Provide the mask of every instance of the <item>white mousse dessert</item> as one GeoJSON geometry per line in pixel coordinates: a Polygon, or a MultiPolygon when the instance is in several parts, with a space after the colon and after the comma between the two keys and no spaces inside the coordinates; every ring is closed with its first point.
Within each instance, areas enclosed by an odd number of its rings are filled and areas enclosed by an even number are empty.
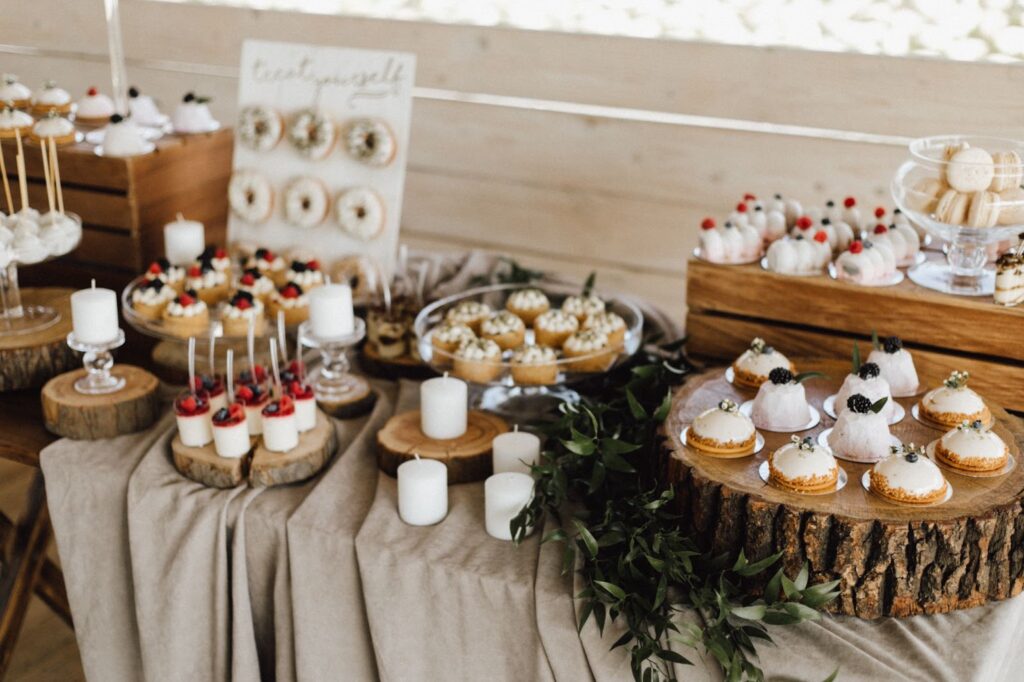
{"type": "Polygon", "coordinates": [[[261,411],[263,443],[266,449],[272,452],[288,452],[298,445],[298,431],[295,405],[289,396],[285,395],[278,400],[268,403],[261,411]]]}
{"type": "Polygon", "coordinates": [[[796,372],[793,364],[786,356],[769,345],[761,338],[754,338],[748,349],[741,354],[732,364],[735,381],[741,385],[757,388],[768,379],[771,370],[781,367],[787,369],[791,372],[796,372]]]}
{"type": "Polygon", "coordinates": [[[984,426],[980,419],[973,422],[965,422],[942,436],[935,446],[935,455],[937,460],[953,468],[976,472],[989,472],[998,470],[1005,466],[1009,457],[1008,446],[999,435],[984,426]]]}
{"type": "Polygon", "coordinates": [[[846,409],[840,413],[835,425],[828,436],[828,445],[837,455],[853,461],[871,463],[878,461],[886,456],[892,443],[887,421],[881,413],[872,411],[872,403],[867,397],[857,394],[849,398],[846,409]]]}
{"type": "Polygon", "coordinates": [[[237,388],[235,394],[237,400],[243,404],[247,420],[249,434],[254,436],[262,434],[263,426],[261,412],[270,400],[270,395],[263,383],[244,383],[237,388]]]}
{"type": "Polygon", "coordinates": [[[919,409],[921,415],[925,418],[943,425],[955,426],[965,421],[971,422],[979,420],[986,424],[991,418],[991,413],[980,396],[968,387],[969,373],[965,371],[953,371],[942,386],[930,391],[922,398],[919,409]]]}
{"type": "Polygon", "coordinates": [[[769,470],[769,480],[780,487],[797,492],[821,492],[835,487],[838,479],[838,466],[834,456],[828,448],[815,443],[812,437],[801,438],[794,435],[789,443],[771,453],[768,458],[769,470]]]}
{"type": "Polygon", "coordinates": [[[881,375],[879,366],[871,361],[861,364],[857,372],[847,375],[836,396],[834,409],[837,416],[849,409],[847,405],[850,397],[856,394],[864,396],[873,404],[884,398],[885,402],[881,409],[881,415],[887,420],[891,420],[895,407],[895,402],[892,398],[891,390],[889,384],[881,375]]]}
{"type": "Polygon", "coordinates": [[[881,375],[888,383],[892,395],[896,397],[906,397],[916,395],[919,389],[919,380],[912,355],[903,346],[901,339],[895,335],[882,340],[880,348],[873,349],[868,358],[868,362],[876,364],[879,368],[881,375]]]}
{"type": "Polygon", "coordinates": [[[129,110],[132,118],[138,125],[152,127],[161,127],[167,123],[168,117],[160,111],[156,103],[151,96],[143,94],[135,86],[129,87],[129,110]]]}
{"type": "Polygon", "coordinates": [[[763,241],[756,229],[747,223],[739,224],[727,220],[720,227],[712,218],[707,218],[701,224],[699,239],[702,257],[709,262],[724,264],[750,263],[760,258],[763,252],[763,241]]]}
{"type": "Polygon", "coordinates": [[[110,122],[105,129],[103,141],[103,155],[111,157],[128,157],[141,155],[148,151],[147,144],[135,122],[130,118],[123,118],[120,114],[115,114],[110,117],[110,122]]]}
{"type": "Polygon", "coordinates": [[[862,241],[858,240],[851,243],[848,249],[841,253],[835,262],[838,279],[856,284],[870,286],[883,284],[891,280],[897,271],[896,257],[888,244],[866,240],[862,241]]]}
{"type": "Polygon", "coordinates": [[[207,104],[209,98],[198,97],[193,93],[189,92],[183,97],[182,101],[175,110],[172,117],[172,124],[175,132],[181,134],[189,134],[210,132],[216,129],[219,125],[211,113],[207,104]]]}
{"type": "Polygon", "coordinates": [[[241,403],[236,402],[221,408],[214,413],[212,419],[212,434],[216,451],[218,456],[228,458],[239,458],[248,453],[251,448],[251,444],[245,408],[241,403]]]}
{"type": "Polygon", "coordinates": [[[877,463],[869,473],[871,491],[890,500],[912,504],[931,504],[942,501],[946,494],[948,485],[940,469],[917,448],[912,444],[906,446],[892,447],[889,455],[877,463]]]}
{"type": "Polygon", "coordinates": [[[687,432],[686,440],[688,445],[704,452],[715,454],[734,454],[753,449],[756,442],[756,432],[753,422],[739,411],[735,402],[724,398],[718,405],[703,412],[696,417],[687,432]]]}
{"type": "Polygon", "coordinates": [[[789,238],[775,241],[769,246],[766,256],[766,263],[768,270],[782,274],[793,275],[802,275],[819,274],[825,269],[831,260],[832,252],[828,244],[827,234],[823,231],[818,231],[812,239],[806,239],[802,234],[789,238]]]}
{"type": "Polygon", "coordinates": [[[754,399],[751,411],[751,418],[756,427],[774,431],[782,431],[799,429],[807,424],[811,414],[804,387],[787,368],[775,368],[769,374],[769,380],[761,384],[754,399]]]}
{"type": "Polygon", "coordinates": [[[310,385],[305,385],[298,381],[294,381],[286,387],[289,397],[294,401],[297,428],[300,433],[311,430],[316,426],[317,406],[314,391],[310,385]]]}
{"type": "Polygon", "coordinates": [[[196,448],[205,446],[212,441],[213,437],[211,430],[210,405],[205,395],[191,393],[187,393],[175,401],[175,407],[176,422],[181,442],[186,446],[196,448]]]}

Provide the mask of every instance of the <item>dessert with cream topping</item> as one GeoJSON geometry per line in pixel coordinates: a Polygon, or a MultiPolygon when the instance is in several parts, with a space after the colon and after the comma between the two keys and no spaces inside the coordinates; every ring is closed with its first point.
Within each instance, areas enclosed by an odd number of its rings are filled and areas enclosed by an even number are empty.
{"type": "Polygon", "coordinates": [[[202,374],[196,376],[193,389],[196,394],[201,393],[205,395],[210,405],[211,411],[215,413],[221,408],[227,405],[227,397],[223,382],[220,376],[213,374],[202,374]]]}
{"type": "Polygon", "coordinates": [[[158,279],[167,284],[178,293],[184,291],[184,284],[186,272],[184,267],[171,265],[166,258],[161,258],[151,263],[143,277],[147,280],[158,279]]]}
{"type": "Polygon", "coordinates": [[[790,275],[805,275],[821,273],[831,260],[832,252],[828,242],[827,234],[820,229],[813,237],[809,239],[800,234],[790,238],[780,239],[774,242],[769,246],[766,256],[767,269],[773,272],[790,275]]]}
{"type": "Polygon", "coordinates": [[[270,402],[261,409],[262,434],[263,447],[272,452],[287,452],[298,446],[298,429],[295,412],[295,406],[291,397],[283,394],[278,400],[270,402]]]}
{"type": "Polygon", "coordinates": [[[506,301],[506,309],[521,318],[528,327],[532,325],[536,317],[550,309],[550,302],[548,298],[541,290],[534,288],[526,288],[512,292],[506,301]]]}
{"type": "Polygon", "coordinates": [[[916,395],[919,387],[919,381],[913,358],[908,350],[903,348],[902,340],[895,335],[884,339],[869,355],[868,362],[876,364],[879,368],[882,377],[888,382],[892,395],[896,397],[905,397],[916,395]]]}
{"type": "Polygon", "coordinates": [[[14,139],[19,133],[24,138],[31,134],[32,129],[35,122],[31,115],[23,111],[4,105],[2,111],[0,111],[0,139],[14,139]]]}
{"type": "Polygon", "coordinates": [[[221,316],[224,336],[247,336],[250,320],[254,325],[254,332],[256,336],[261,336],[265,333],[266,321],[264,314],[265,310],[264,304],[249,292],[240,290],[235,292],[224,308],[221,316]]]}
{"type": "Polygon", "coordinates": [[[995,303],[1006,306],[1013,306],[1024,302],[1024,235],[1022,235],[1021,240],[1018,246],[1000,255],[996,262],[996,271],[994,295],[995,303]]]}
{"type": "Polygon", "coordinates": [[[210,413],[211,409],[206,394],[186,392],[175,401],[174,407],[179,437],[183,445],[196,448],[206,446],[213,438],[211,430],[210,413]]]}
{"type": "Polygon", "coordinates": [[[159,278],[145,279],[132,290],[131,301],[133,310],[144,319],[153,320],[160,319],[166,306],[176,297],[177,293],[170,285],[166,284],[159,278]]]}
{"type": "Polygon", "coordinates": [[[614,360],[615,356],[607,336],[599,331],[591,329],[575,332],[565,341],[562,347],[563,354],[568,361],[568,369],[578,372],[601,372],[607,370],[614,360]]]}
{"type": "Polygon", "coordinates": [[[798,429],[807,425],[811,417],[811,413],[802,381],[803,377],[795,377],[788,369],[780,367],[770,371],[768,381],[762,383],[754,400],[751,410],[751,418],[756,427],[774,431],[785,431],[798,429]]]}
{"type": "Polygon", "coordinates": [[[858,367],[856,371],[847,375],[836,396],[834,409],[837,417],[848,408],[847,404],[850,397],[856,394],[860,394],[866,398],[873,404],[884,398],[885,402],[881,410],[881,414],[887,421],[891,421],[895,408],[895,402],[892,398],[891,390],[889,384],[881,375],[879,366],[871,362],[865,362],[858,367]]]}
{"type": "Polygon", "coordinates": [[[477,383],[487,383],[497,378],[501,371],[501,348],[494,341],[487,339],[474,339],[461,345],[455,354],[453,371],[455,375],[465,380],[477,383]]]}
{"type": "Polygon", "coordinates": [[[471,328],[475,333],[479,334],[482,322],[489,317],[491,313],[491,309],[489,305],[477,301],[467,300],[459,303],[447,311],[445,318],[449,322],[463,324],[471,328]]]}
{"type": "Polygon", "coordinates": [[[503,350],[514,348],[522,344],[525,338],[526,327],[522,319],[506,310],[497,312],[483,321],[480,325],[480,332],[481,338],[489,339],[495,342],[503,350]]]}
{"type": "Polygon", "coordinates": [[[569,337],[579,329],[579,320],[573,315],[558,309],[552,309],[538,316],[534,322],[535,341],[539,345],[554,347],[561,347],[569,337]]]}
{"type": "Polygon", "coordinates": [[[306,291],[324,284],[325,280],[324,275],[317,260],[314,259],[306,261],[298,260],[293,260],[285,276],[287,281],[297,283],[306,291]]]}
{"type": "Polygon", "coordinates": [[[766,344],[762,338],[754,338],[749,348],[732,363],[732,367],[736,384],[752,388],[759,388],[761,384],[768,380],[771,370],[780,367],[788,369],[792,373],[796,372],[795,366],[785,355],[766,344]]]}
{"type": "Polygon", "coordinates": [[[265,248],[258,248],[251,257],[246,260],[244,267],[247,269],[254,268],[271,279],[275,286],[281,286],[287,281],[286,277],[287,269],[284,259],[270,250],[265,248]]]}
{"type": "Polygon", "coordinates": [[[897,271],[896,258],[889,244],[867,240],[857,240],[850,244],[849,248],[840,255],[835,261],[837,278],[841,280],[861,285],[878,285],[889,281],[897,271]]]}
{"type": "Polygon", "coordinates": [[[789,443],[772,452],[768,457],[769,479],[773,484],[790,491],[804,493],[818,493],[834,489],[837,483],[839,470],[835,458],[829,449],[815,443],[812,437],[801,438],[794,435],[789,443]]]}
{"type": "Polygon", "coordinates": [[[558,377],[557,355],[554,350],[546,346],[524,345],[514,351],[511,358],[511,374],[514,381],[521,385],[547,385],[555,383],[558,377]]]}
{"type": "Polygon", "coordinates": [[[285,325],[292,326],[297,325],[307,320],[309,315],[309,302],[308,297],[300,286],[290,281],[271,295],[269,309],[271,317],[276,320],[279,312],[284,311],[285,325]]]}
{"type": "Polygon", "coordinates": [[[210,111],[208,105],[210,98],[197,96],[190,91],[184,97],[173,113],[172,124],[175,132],[181,134],[189,134],[210,132],[218,128],[219,124],[210,111]]]}
{"type": "Polygon", "coordinates": [[[218,456],[228,458],[241,458],[251,450],[251,443],[246,416],[245,407],[241,402],[234,402],[215,411],[212,418],[212,433],[216,452],[218,456]]]}
{"type": "Polygon", "coordinates": [[[943,385],[928,392],[922,399],[919,406],[921,416],[933,422],[946,426],[955,426],[965,421],[970,422],[977,420],[987,423],[991,420],[991,413],[980,396],[968,387],[969,373],[965,371],[953,371],[943,385]]]}
{"type": "Polygon", "coordinates": [[[113,101],[110,97],[100,92],[96,87],[92,85],[84,96],[77,102],[75,121],[81,124],[99,126],[106,123],[115,112],[113,101]]]}
{"type": "Polygon", "coordinates": [[[24,109],[30,106],[32,95],[31,90],[26,86],[18,81],[18,77],[12,74],[4,74],[2,84],[0,84],[0,102],[9,103],[13,108],[20,109],[24,109]]]}
{"type": "Polygon", "coordinates": [[[718,405],[703,412],[696,417],[686,433],[687,445],[702,452],[719,455],[739,454],[753,451],[756,441],[756,432],[753,422],[740,412],[736,403],[728,399],[724,399],[718,405]]]}
{"type": "Polygon", "coordinates": [[[263,427],[261,411],[270,402],[270,394],[263,382],[246,382],[238,386],[235,393],[236,398],[244,407],[249,435],[254,436],[262,434],[263,427]]]}
{"type": "Polygon", "coordinates": [[[37,142],[52,139],[57,146],[71,144],[76,141],[77,131],[71,122],[55,113],[52,113],[36,122],[32,128],[31,139],[37,142]]]}
{"type": "Polygon", "coordinates": [[[252,294],[256,299],[261,301],[265,304],[269,302],[271,296],[275,290],[274,282],[271,279],[256,268],[250,268],[245,270],[240,278],[237,286],[238,290],[252,294]]]}
{"type": "Polygon", "coordinates": [[[162,127],[169,121],[169,117],[161,112],[152,97],[141,93],[137,87],[133,86],[129,88],[129,108],[132,119],[140,126],[157,127],[162,127]]]}
{"type": "Polygon", "coordinates": [[[209,310],[206,304],[200,299],[195,291],[188,290],[182,293],[169,302],[163,311],[162,318],[166,329],[174,335],[184,337],[204,335],[209,324],[209,310]]]}
{"type": "Polygon", "coordinates": [[[583,330],[592,330],[606,335],[610,344],[613,349],[619,349],[624,343],[626,331],[626,324],[622,317],[615,313],[606,311],[589,316],[583,325],[583,330]]]}
{"type": "Polygon", "coordinates": [[[990,428],[986,428],[979,419],[972,422],[965,422],[943,435],[935,445],[935,456],[938,461],[952,468],[970,472],[988,472],[997,471],[1005,466],[1009,457],[1008,445],[995,433],[990,428]]]}
{"type": "Polygon", "coordinates": [[[285,388],[295,407],[296,421],[297,428],[300,433],[308,431],[316,427],[317,409],[314,391],[311,385],[306,384],[296,378],[287,384],[285,388]]]}
{"type": "Polygon", "coordinates": [[[701,231],[699,237],[702,258],[712,263],[733,264],[754,262],[761,257],[763,250],[763,240],[755,228],[746,223],[736,224],[728,220],[719,227],[713,218],[706,218],[701,224],[701,231]]]}
{"type": "Polygon", "coordinates": [[[214,269],[209,261],[203,261],[190,266],[186,274],[185,285],[186,289],[195,291],[204,302],[209,306],[215,305],[227,297],[229,290],[228,278],[226,273],[214,269]]]}
{"type": "Polygon", "coordinates": [[[133,119],[115,113],[109,117],[109,124],[103,129],[103,136],[102,155],[109,157],[128,157],[142,155],[152,150],[151,145],[144,138],[141,131],[133,119]]]}
{"type": "Polygon", "coordinates": [[[888,454],[891,438],[887,420],[880,412],[884,404],[874,403],[863,395],[855,394],[847,400],[847,408],[840,412],[835,425],[827,438],[829,447],[840,456],[853,461],[870,463],[878,461],[888,454]]]}
{"type": "Polygon", "coordinates": [[[431,342],[434,348],[444,353],[449,354],[453,353],[465,342],[475,339],[477,337],[467,325],[458,323],[445,322],[432,331],[431,336],[431,342]]]}
{"type": "Polygon", "coordinates": [[[43,88],[33,94],[32,113],[38,117],[44,117],[54,113],[60,116],[66,116],[72,112],[72,96],[65,90],[57,86],[55,81],[50,80],[45,83],[43,88]]]}
{"type": "Polygon", "coordinates": [[[896,260],[896,267],[908,267],[915,264],[918,255],[920,251],[920,238],[916,231],[908,225],[901,226],[893,222],[888,226],[880,223],[875,225],[872,231],[871,240],[877,244],[885,244],[889,246],[896,260]]]}
{"type": "Polygon", "coordinates": [[[947,492],[948,484],[941,471],[922,451],[913,444],[897,447],[893,446],[889,455],[874,465],[869,474],[871,492],[889,500],[913,504],[932,504],[943,500],[947,492]]]}
{"type": "Polygon", "coordinates": [[[218,272],[223,272],[230,278],[232,270],[232,262],[225,248],[210,245],[206,247],[196,260],[201,264],[205,263],[209,264],[212,268],[218,272]]]}
{"type": "Polygon", "coordinates": [[[595,295],[579,296],[574,295],[566,298],[563,302],[561,307],[562,311],[574,316],[582,325],[590,316],[604,312],[606,305],[604,301],[595,295]]]}

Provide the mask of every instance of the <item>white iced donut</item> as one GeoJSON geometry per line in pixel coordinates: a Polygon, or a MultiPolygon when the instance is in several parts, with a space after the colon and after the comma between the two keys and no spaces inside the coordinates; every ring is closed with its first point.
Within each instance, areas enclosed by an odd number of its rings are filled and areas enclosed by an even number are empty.
{"type": "Polygon", "coordinates": [[[262,223],[270,217],[274,201],[274,194],[269,180],[259,172],[251,170],[241,169],[233,174],[228,187],[229,202],[233,212],[245,221],[252,223],[262,223]]]}
{"type": "Polygon", "coordinates": [[[397,146],[394,135],[386,123],[377,119],[356,119],[348,124],[345,130],[344,137],[345,150],[353,159],[369,165],[380,167],[388,165],[395,157],[397,146]]]}
{"type": "Polygon", "coordinates": [[[358,301],[368,300],[377,294],[379,285],[379,273],[372,260],[365,256],[349,256],[339,260],[332,270],[334,281],[347,282],[351,287],[354,299],[358,301]]]}
{"type": "Polygon", "coordinates": [[[299,112],[293,119],[288,129],[288,136],[289,140],[299,153],[314,160],[324,158],[330,151],[335,141],[336,131],[334,123],[310,108],[299,112]]]}
{"type": "Polygon", "coordinates": [[[337,197],[335,208],[336,219],[340,226],[352,237],[365,241],[369,241],[377,237],[383,228],[385,216],[385,209],[383,201],[374,190],[363,187],[357,187],[342,191],[337,197]]]}
{"type": "Polygon", "coordinates": [[[293,225],[306,228],[315,226],[321,223],[327,215],[329,201],[327,190],[319,180],[311,177],[301,177],[291,182],[283,191],[283,208],[286,221],[293,225]]]}
{"type": "Polygon", "coordinates": [[[261,106],[247,106],[240,111],[238,129],[238,137],[244,145],[258,152],[266,152],[272,150],[279,142],[283,134],[284,125],[281,116],[275,111],[269,108],[261,106]]]}

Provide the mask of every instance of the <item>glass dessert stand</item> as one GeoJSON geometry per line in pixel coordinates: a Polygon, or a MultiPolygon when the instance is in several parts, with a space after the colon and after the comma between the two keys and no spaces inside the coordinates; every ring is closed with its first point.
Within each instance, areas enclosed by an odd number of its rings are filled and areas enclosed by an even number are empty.
{"type": "MultiPolygon", "coordinates": [[[[516,381],[511,360],[512,350],[503,351],[494,379],[487,382],[469,380],[472,404],[486,410],[523,420],[548,414],[562,402],[578,402],[580,397],[576,387],[602,373],[574,371],[573,367],[586,360],[607,356],[603,372],[608,372],[634,354],[641,346],[644,319],[641,311],[635,303],[621,296],[606,296],[596,293],[606,304],[606,310],[620,316],[626,324],[623,342],[611,350],[603,350],[593,354],[566,358],[559,352],[555,361],[557,371],[552,382],[541,384],[526,384],[516,381]]],[[[431,335],[444,320],[448,310],[466,301],[486,303],[494,312],[504,310],[506,299],[515,291],[527,288],[540,289],[548,297],[552,309],[558,308],[567,297],[580,293],[580,286],[553,283],[497,284],[470,290],[439,300],[423,308],[417,316],[414,325],[419,352],[423,362],[439,373],[447,372],[459,376],[454,370],[455,354],[435,347],[431,335]]],[[[527,327],[525,344],[533,344],[535,339],[534,331],[527,327]]]]}
{"type": "MultiPolygon", "coordinates": [[[[67,212],[63,216],[71,221],[62,228],[52,222],[46,223],[50,214],[43,215],[35,221],[44,223],[38,232],[37,239],[29,243],[30,239],[20,237],[17,225],[9,242],[0,241],[0,336],[13,336],[33,333],[55,325],[61,318],[60,312],[48,306],[23,304],[18,279],[18,268],[46,262],[65,255],[76,249],[82,237],[82,221],[78,215],[67,212]],[[59,229],[65,229],[62,234],[50,233],[59,229]]],[[[0,220],[0,230],[9,230],[0,220]]]]}
{"type": "MultiPolygon", "coordinates": [[[[986,200],[994,201],[995,220],[976,215],[982,211],[972,207],[951,208],[942,204],[945,192],[951,191],[945,181],[952,162],[947,159],[947,151],[966,145],[993,153],[1013,151],[1024,157],[1024,142],[994,137],[953,135],[917,139],[910,144],[910,159],[903,163],[897,171],[891,185],[891,190],[895,203],[909,219],[937,239],[945,241],[946,262],[931,259],[908,270],[910,279],[921,286],[950,294],[968,296],[991,296],[994,290],[995,273],[991,267],[986,267],[992,252],[1001,242],[1012,243],[1024,229],[1024,195],[1014,191],[989,196],[986,200]],[[971,222],[993,226],[970,226],[971,222]]],[[[977,164],[979,174],[985,165],[994,167],[992,188],[1002,184],[1019,185],[1020,166],[1001,166],[982,161],[977,164]]],[[[972,194],[961,194],[963,202],[980,201],[979,196],[989,192],[981,191],[972,194]]],[[[957,162],[959,172],[975,170],[972,163],[957,162]]]]}

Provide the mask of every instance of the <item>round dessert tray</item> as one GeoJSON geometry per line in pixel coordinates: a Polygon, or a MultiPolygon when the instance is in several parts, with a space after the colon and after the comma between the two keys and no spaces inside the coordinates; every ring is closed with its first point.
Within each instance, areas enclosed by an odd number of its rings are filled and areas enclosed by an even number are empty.
{"type": "MultiPolygon", "coordinates": [[[[818,445],[828,448],[830,447],[828,440],[829,436],[833,430],[832,426],[820,432],[817,436],[817,441],[818,445]]],[[[851,458],[840,452],[833,451],[834,456],[845,461],[865,464],[863,461],[851,458]]],[[[890,435],[890,447],[898,447],[902,442],[898,436],[890,435]]]]}
{"type": "Polygon", "coordinates": [[[709,260],[703,256],[703,251],[699,246],[694,248],[692,253],[695,258],[714,265],[727,266],[747,265],[759,262],[762,258],[761,254],[754,258],[743,261],[739,261],[731,263],[726,263],[709,260]]]}
{"type": "Polygon", "coordinates": [[[93,440],[109,438],[146,429],[160,417],[159,379],[146,370],[132,365],[118,364],[111,371],[112,375],[124,381],[124,386],[115,392],[99,394],[84,394],[75,389],[75,383],[87,374],[86,369],[79,369],[55,376],[41,390],[41,400],[45,427],[50,432],[63,437],[81,440],[93,440]]]}
{"type": "MultiPolygon", "coordinates": [[[[915,420],[928,428],[938,430],[944,433],[956,427],[939,423],[922,416],[920,412],[920,402],[915,402],[912,406],[910,411],[915,420]]],[[[987,428],[992,427],[996,422],[995,414],[983,425],[987,428]]]]}
{"type": "Polygon", "coordinates": [[[757,454],[764,448],[766,441],[764,436],[758,431],[755,432],[755,443],[752,449],[738,453],[726,454],[722,454],[712,453],[687,445],[687,436],[690,426],[686,426],[682,431],[680,435],[680,440],[686,448],[697,455],[719,459],[737,459],[749,457],[757,454]]]}
{"type": "Polygon", "coordinates": [[[870,480],[870,471],[864,471],[860,479],[862,487],[882,503],[898,506],[912,508],[924,508],[938,506],[946,503],[952,498],[954,493],[952,484],[947,481],[946,493],[941,500],[935,502],[925,503],[919,503],[903,502],[887,498],[873,491],[870,480]]]}
{"type": "MultiPolygon", "coordinates": [[[[1016,466],[1003,476],[986,478],[968,477],[944,468],[943,472],[955,491],[946,503],[924,507],[892,504],[851,483],[830,495],[802,495],[765,484],[757,470],[770,453],[790,441],[790,435],[765,432],[766,446],[761,454],[739,460],[701,456],[685,446],[680,434],[697,414],[727,398],[740,403],[747,397],[725,380],[723,368],[698,373],[676,390],[662,433],[667,447],[665,480],[675,486],[677,506],[695,538],[713,554],[745,552],[751,562],[781,551],[786,575],[796,575],[807,562],[811,568],[810,582],[839,580],[840,597],[828,606],[831,611],[870,619],[952,611],[1012,597],[1024,579],[1024,564],[1012,557],[1014,529],[1024,522],[1024,467],[1016,466]]],[[[816,405],[836,390],[849,365],[846,361],[792,358],[802,371],[819,371],[836,378],[806,383],[809,401],[816,405]]],[[[1024,443],[1024,422],[990,403],[996,422],[993,427],[1019,461],[1024,443]]],[[[936,438],[936,432],[909,418],[891,428],[903,443],[926,444],[936,438]]],[[[918,368],[925,386],[940,386],[946,372],[921,363],[918,368]]],[[[850,481],[859,480],[871,465],[843,462],[850,481]]],[[[824,418],[810,435],[832,426],[832,420],[824,418]]]]}
{"type": "Polygon", "coordinates": [[[828,267],[828,274],[834,280],[843,282],[855,286],[861,286],[871,288],[881,288],[893,286],[900,284],[905,278],[904,272],[898,269],[894,271],[892,275],[886,279],[871,283],[863,284],[854,283],[847,280],[841,280],[838,276],[838,272],[835,263],[831,263],[828,267]]]}
{"type": "Polygon", "coordinates": [[[1004,476],[1010,472],[1016,465],[1016,459],[1012,454],[1008,456],[1008,460],[1004,466],[997,470],[991,471],[971,471],[957,468],[947,464],[937,457],[935,451],[939,438],[926,445],[925,454],[937,464],[941,468],[945,471],[952,472],[966,477],[977,478],[988,478],[1004,476]]]}
{"type": "MultiPolygon", "coordinates": [[[[796,433],[814,428],[820,423],[821,415],[819,411],[814,407],[809,405],[810,415],[808,422],[795,429],[775,430],[762,427],[757,427],[760,430],[776,433],[796,433]]],[[[739,411],[747,417],[751,417],[754,400],[748,400],[739,406],[739,411]]]]}
{"type": "Polygon", "coordinates": [[[762,257],[759,262],[761,268],[766,271],[782,276],[791,277],[817,277],[827,275],[827,271],[824,267],[820,271],[808,272],[787,273],[779,272],[775,272],[769,269],[768,264],[767,257],[762,257]]]}
{"type": "MultiPolygon", "coordinates": [[[[906,417],[906,409],[894,399],[898,396],[893,396],[895,405],[892,413],[887,421],[890,426],[900,422],[906,417]]],[[[838,415],[835,409],[835,401],[838,394],[832,394],[825,399],[822,406],[825,413],[833,419],[837,419],[838,415]]]]}
{"type": "MultiPolygon", "coordinates": [[[[848,475],[843,467],[837,465],[838,473],[835,487],[829,490],[817,491],[808,491],[804,492],[790,491],[801,495],[830,495],[835,493],[845,487],[848,481],[848,475]]],[[[765,459],[758,467],[758,474],[762,481],[770,486],[774,486],[770,479],[770,471],[769,462],[765,459]]],[[[785,490],[783,487],[778,489],[785,490]]]]}

